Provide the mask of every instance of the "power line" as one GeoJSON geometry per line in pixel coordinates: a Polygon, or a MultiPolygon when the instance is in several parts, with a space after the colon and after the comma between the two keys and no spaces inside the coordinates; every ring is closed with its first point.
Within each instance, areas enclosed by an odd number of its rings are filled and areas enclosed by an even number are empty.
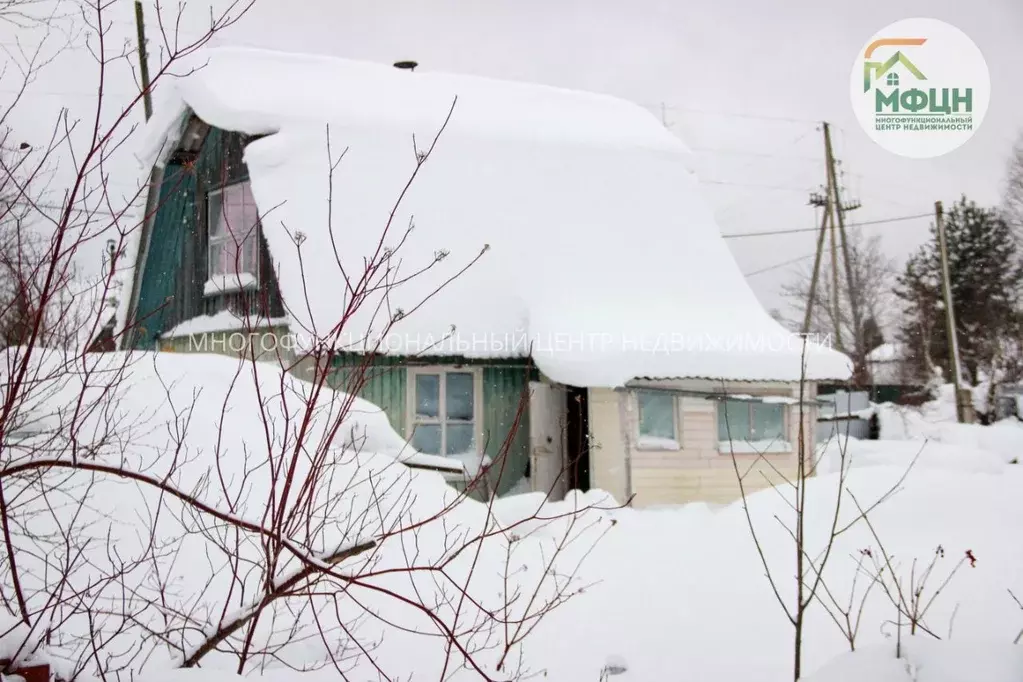
{"type": "Polygon", "coordinates": [[[804,193],[807,191],[806,187],[796,187],[792,186],[737,182],[717,180],[699,180],[703,184],[707,184],[733,186],[779,191],[787,191],[804,193]]]}
{"type": "Polygon", "coordinates": [[[750,277],[784,267],[814,257],[817,253],[815,252],[795,258],[750,272],[742,273],[745,277],[750,277]]]}
{"type": "Polygon", "coordinates": [[[808,162],[815,163],[822,163],[822,160],[814,157],[793,155],[785,155],[774,153],[758,152],[735,149],[712,148],[706,147],[690,147],[690,151],[702,153],[724,155],[734,155],[743,156],[808,162]]]}
{"type": "MultiPolygon", "coordinates": [[[[808,137],[816,129],[812,128],[804,131],[783,145],[777,148],[776,154],[784,150],[792,148],[799,144],[804,139],[808,137]]],[[[755,158],[734,169],[736,171],[741,171],[751,167],[757,162],[755,158]]],[[[733,207],[736,202],[732,202],[733,207]]],[[[720,184],[727,184],[725,183],[717,183],[720,184]]]]}
{"type": "MultiPolygon", "coordinates": [[[[810,227],[808,228],[800,228],[769,231],[739,233],[723,234],[722,238],[729,239],[749,237],[771,236],[787,234],[810,232],[820,232],[820,227],[810,227]]],[[[933,217],[932,213],[917,214],[846,224],[846,228],[890,223],[922,218],[927,217],[933,217]]]]}
{"type": "Polygon", "coordinates": [[[717,116],[769,121],[774,121],[790,123],[805,124],[809,123],[820,124],[819,120],[783,116],[761,115],[742,112],[705,110],[665,104],[664,105],[658,104],[657,108],[663,108],[667,110],[709,116],[717,116]]]}

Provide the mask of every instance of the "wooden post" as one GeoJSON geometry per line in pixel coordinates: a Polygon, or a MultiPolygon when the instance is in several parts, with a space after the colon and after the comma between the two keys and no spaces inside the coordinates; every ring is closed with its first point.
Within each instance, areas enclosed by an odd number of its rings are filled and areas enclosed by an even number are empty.
{"type": "Polygon", "coordinates": [[[946,329],[949,347],[949,354],[950,368],[954,385],[957,421],[963,423],[967,421],[968,414],[965,409],[963,391],[961,387],[961,374],[960,359],[950,282],[945,229],[943,215],[943,206],[941,201],[935,201],[935,209],[936,231],[938,236],[943,298],[945,307],[946,329]]]}
{"type": "Polygon", "coordinates": [[[836,209],[834,202],[830,198],[831,187],[829,181],[829,197],[828,204],[831,214],[829,239],[832,271],[832,313],[835,323],[835,330],[836,342],[840,348],[845,348],[842,341],[841,322],[841,295],[838,276],[839,266],[836,247],[836,239],[835,234],[836,230],[834,213],[836,209]]]}
{"type": "Polygon", "coordinates": [[[142,88],[145,117],[147,121],[152,117],[152,103],[146,46],[143,9],[141,0],[135,0],[135,10],[140,71],[140,80],[142,88]]]}
{"type": "Polygon", "coordinates": [[[827,231],[828,219],[830,214],[828,204],[825,203],[822,213],[820,231],[818,236],[817,245],[809,292],[805,312],[802,330],[802,333],[805,337],[809,332],[812,316],[812,310],[814,306],[822,256],[824,239],[827,231]]]}
{"type": "Polygon", "coordinates": [[[823,123],[824,130],[829,186],[832,190],[844,263],[854,335],[853,344],[857,376],[854,376],[854,382],[858,385],[862,383],[864,378],[866,353],[869,351],[864,346],[862,323],[857,297],[860,293],[857,289],[854,277],[845,229],[844,214],[846,207],[842,204],[840,189],[835,168],[835,160],[830,135],[830,128],[828,122],[823,123]]]}

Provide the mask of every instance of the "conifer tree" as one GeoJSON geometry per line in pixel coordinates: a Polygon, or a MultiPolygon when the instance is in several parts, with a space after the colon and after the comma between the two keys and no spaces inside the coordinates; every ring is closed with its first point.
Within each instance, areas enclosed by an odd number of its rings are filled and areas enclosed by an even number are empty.
{"type": "MultiPolygon", "coordinates": [[[[1016,348],[1019,338],[1019,314],[1021,266],[1017,243],[1007,222],[997,211],[983,208],[963,196],[945,216],[950,285],[955,315],[963,378],[973,383],[999,366],[1009,348],[1016,348]]],[[[909,259],[896,287],[896,294],[905,304],[907,312],[900,329],[901,340],[906,344],[907,360],[913,373],[921,377],[933,376],[936,367],[947,380],[951,377],[949,347],[941,285],[941,267],[936,228],[932,225],[931,238],[909,259]]]]}

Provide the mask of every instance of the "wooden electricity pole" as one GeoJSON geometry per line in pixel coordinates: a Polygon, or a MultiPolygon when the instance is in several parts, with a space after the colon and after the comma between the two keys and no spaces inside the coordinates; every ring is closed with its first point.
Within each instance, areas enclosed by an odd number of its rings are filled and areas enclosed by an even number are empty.
{"type": "MultiPolygon", "coordinates": [[[[841,192],[835,167],[836,164],[831,141],[829,123],[823,122],[828,183],[833,193],[832,205],[837,217],[837,223],[844,264],[845,275],[853,326],[853,349],[857,375],[853,377],[856,385],[866,384],[866,373],[865,360],[868,349],[864,348],[864,343],[859,296],[863,293],[858,290],[852,266],[845,226],[844,216],[846,211],[858,208],[859,204],[842,204],[841,192]]],[[[837,267],[834,275],[837,299],[837,267]]],[[[834,263],[834,237],[832,237],[832,258],[834,263]]]]}
{"type": "Polygon", "coordinates": [[[830,312],[833,319],[836,345],[844,350],[841,327],[841,295],[838,272],[840,265],[837,246],[840,242],[846,283],[850,301],[854,339],[852,341],[855,370],[853,377],[854,386],[864,386],[867,381],[864,344],[860,304],[845,228],[844,213],[859,207],[860,203],[842,203],[834,154],[830,134],[830,124],[823,122],[826,170],[825,193],[812,192],[809,203],[822,208],[822,217],[803,326],[803,334],[808,333],[812,316],[812,309],[816,299],[820,267],[823,256],[825,237],[830,236],[831,280],[832,294],[829,298],[830,312]]]}
{"type": "Polygon", "coordinates": [[[135,0],[135,9],[138,49],[140,69],[140,79],[143,96],[145,118],[148,122],[152,115],[152,103],[146,46],[143,7],[140,0],[135,0]]]}
{"type": "Polygon", "coordinates": [[[824,240],[827,231],[830,214],[829,205],[829,200],[818,195],[812,195],[810,201],[811,205],[820,205],[823,209],[821,215],[821,224],[818,236],[814,264],[812,272],[809,292],[805,310],[802,332],[804,336],[808,334],[810,328],[814,303],[816,299],[817,286],[822,258],[824,240]]]}
{"type": "MultiPolygon", "coordinates": [[[[943,213],[943,204],[938,200],[935,204],[935,220],[941,267],[941,276],[949,351],[949,361],[955,393],[955,400],[957,419],[960,423],[972,421],[971,416],[972,398],[964,398],[964,392],[962,388],[960,358],[950,281],[947,250],[947,246],[943,213]]],[[[970,391],[965,391],[968,396],[970,391]]]]}
{"type": "Polygon", "coordinates": [[[835,217],[836,207],[832,198],[833,189],[829,179],[828,188],[829,194],[827,204],[827,209],[830,213],[830,222],[829,239],[831,270],[831,290],[833,295],[831,299],[832,315],[835,322],[835,328],[836,342],[840,348],[845,348],[842,341],[841,324],[841,294],[838,275],[839,269],[836,240],[836,222],[835,217]]]}

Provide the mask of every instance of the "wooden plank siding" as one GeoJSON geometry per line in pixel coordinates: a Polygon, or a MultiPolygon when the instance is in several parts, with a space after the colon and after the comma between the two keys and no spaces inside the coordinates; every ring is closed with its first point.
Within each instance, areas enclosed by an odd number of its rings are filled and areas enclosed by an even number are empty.
{"type": "Polygon", "coordinates": [[[329,379],[330,386],[337,390],[352,392],[382,408],[396,431],[407,438],[412,436],[407,412],[408,370],[414,367],[441,367],[452,370],[462,367],[482,369],[482,450],[494,461],[492,481],[499,495],[506,492],[527,472],[529,461],[529,423],[528,400],[529,380],[538,380],[538,372],[524,359],[492,359],[482,360],[451,357],[416,357],[379,355],[369,356],[345,353],[335,359],[336,370],[329,379]],[[508,457],[499,481],[497,474],[503,466],[499,459],[507,444],[508,457]]]}
{"type": "MultiPolygon", "coordinates": [[[[606,490],[623,502],[632,491],[635,506],[669,505],[698,501],[717,503],[733,502],[741,496],[731,454],[719,451],[717,421],[718,402],[697,396],[678,395],[677,419],[681,447],[676,450],[644,449],[636,445],[638,415],[633,392],[607,389],[590,389],[590,421],[593,446],[591,452],[592,486],[606,490]]],[[[747,493],[791,480],[795,475],[798,463],[799,406],[790,405],[786,416],[789,442],[793,444],[792,452],[766,454],[762,460],[757,454],[735,454],[747,493]]],[[[752,395],[775,395],[798,397],[798,384],[769,384],[735,383],[727,386],[728,392],[752,395]]],[[[805,452],[812,453],[815,415],[809,407],[804,407],[803,423],[805,452]]],[[[702,391],[708,388],[699,382],[677,382],[678,390],[702,391]]],[[[813,396],[812,390],[804,399],[810,401],[813,396]]]]}
{"type": "Polygon", "coordinates": [[[196,156],[179,154],[171,157],[164,171],[144,264],[140,262],[141,277],[135,314],[136,326],[132,333],[131,347],[150,349],[155,347],[160,335],[186,320],[227,310],[263,317],[282,317],[284,310],[272,259],[263,236],[259,235],[260,263],[260,290],[204,296],[203,287],[208,278],[208,223],[206,194],[211,190],[249,178],[241,156],[247,139],[244,135],[209,128],[196,156]]]}
{"type": "Polygon", "coordinates": [[[238,357],[250,358],[254,352],[256,360],[275,362],[282,361],[288,364],[294,360],[293,353],[288,344],[281,341],[289,332],[288,326],[263,326],[250,330],[234,330],[206,332],[162,338],[158,343],[158,350],[165,352],[206,352],[238,357]]]}

